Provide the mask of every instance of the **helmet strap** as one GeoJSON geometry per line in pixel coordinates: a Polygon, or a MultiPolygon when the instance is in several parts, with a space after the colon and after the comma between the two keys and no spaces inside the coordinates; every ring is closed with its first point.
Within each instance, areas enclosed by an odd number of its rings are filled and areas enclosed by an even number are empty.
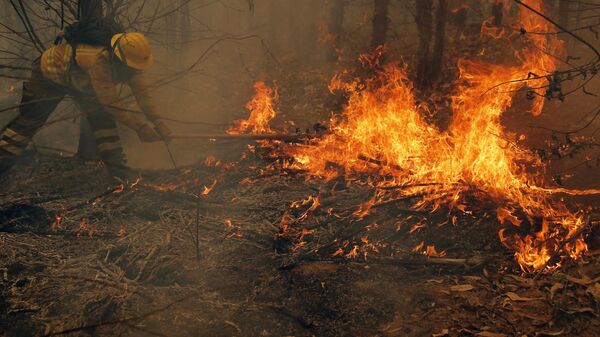
{"type": "Polygon", "coordinates": [[[119,52],[121,57],[121,61],[127,66],[127,62],[125,53],[124,53],[120,43],[121,39],[125,37],[126,33],[123,33],[115,42],[113,46],[113,53],[116,48],[119,52]]]}

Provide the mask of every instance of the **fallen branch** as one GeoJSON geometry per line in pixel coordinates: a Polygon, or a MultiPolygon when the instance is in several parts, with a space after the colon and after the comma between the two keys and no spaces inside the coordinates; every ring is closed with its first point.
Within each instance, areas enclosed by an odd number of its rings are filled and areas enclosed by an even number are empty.
{"type": "Polygon", "coordinates": [[[536,280],[544,273],[548,266],[556,262],[557,259],[559,258],[567,244],[570,244],[574,242],[584,234],[584,232],[590,229],[592,224],[592,220],[590,215],[586,221],[586,223],[567,239],[563,241],[551,257],[546,262],[543,267],[538,270],[533,279],[536,280]]]}
{"type": "Polygon", "coordinates": [[[277,140],[294,142],[309,137],[304,134],[179,134],[173,136],[172,139],[175,140],[183,139],[186,140],[192,139],[215,140],[277,140]]]}
{"type": "Polygon", "coordinates": [[[434,257],[414,258],[381,258],[377,257],[368,259],[370,263],[393,265],[411,266],[424,265],[436,265],[458,267],[462,267],[469,269],[480,267],[484,265],[486,261],[486,259],[480,256],[475,256],[468,258],[438,258],[434,257]]]}

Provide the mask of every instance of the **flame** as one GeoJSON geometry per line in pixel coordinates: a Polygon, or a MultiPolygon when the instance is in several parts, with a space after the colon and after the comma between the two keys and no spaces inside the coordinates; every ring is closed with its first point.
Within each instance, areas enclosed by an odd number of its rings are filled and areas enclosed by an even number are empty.
{"type": "Polygon", "coordinates": [[[279,100],[279,96],[277,88],[270,88],[265,82],[259,81],[254,84],[255,94],[245,107],[250,111],[250,115],[248,119],[235,121],[233,126],[226,132],[230,134],[242,134],[249,133],[254,134],[273,133],[269,125],[270,121],[276,117],[276,112],[273,106],[279,100]]]}
{"type": "MultiPolygon", "coordinates": [[[[548,80],[558,66],[555,56],[563,54],[563,44],[555,34],[528,34],[523,32],[552,32],[553,28],[545,19],[520,6],[515,25],[522,27],[521,32],[511,32],[484,26],[481,32],[510,47],[510,41],[520,40],[520,46],[513,51],[516,62],[509,64],[492,64],[479,60],[460,60],[458,84],[452,98],[453,118],[448,130],[441,130],[423,117],[432,113],[427,107],[416,102],[412,83],[409,79],[406,65],[389,64],[381,66],[372,78],[346,79],[347,72],[336,76],[330,82],[330,91],[341,90],[349,93],[349,100],[342,117],[332,117],[330,121],[330,133],[306,145],[291,145],[286,149],[296,160],[296,164],[314,177],[332,179],[342,175],[369,176],[368,183],[378,187],[375,198],[362,206],[356,215],[365,216],[373,205],[408,195],[424,195],[423,199],[414,206],[419,209],[430,207],[435,210],[442,205],[457,208],[468,193],[491,199],[498,205],[497,215],[500,221],[515,226],[532,219],[544,219],[542,229],[519,236],[500,234],[503,243],[516,251],[515,257],[523,270],[530,271],[546,268],[555,254],[578,258],[587,248],[582,238],[571,238],[584,226],[583,215],[572,213],[563,205],[554,201],[551,195],[570,191],[543,187],[544,164],[535,154],[515,144],[505,132],[500,119],[512,104],[515,94],[527,89],[531,100],[530,112],[536,117],[542,113],[548,80]],[[573,239],[573,244],[560,245],[566,239],[573,239]],[[400,192],[392,186],[406,186],[400,192]],[[536,174],[527,173],[533,169],[537,170],[536,174]]],[[[543,14],[542,0],[530,0],[528,5],[543,14]]],[[[272,102],[257,94],[250,107],[260,106],[257,102],[272,102]]],[[[372,57],[362,57],[362,61],[377,63],[372,57]]],[[[426,250],[433,255],[439,255],[434,247],[426,250]]],[[[357,253],[354,249],[349,255],[354,258],[357,253]]],[[[411,231],[419,230],[420,226],[414,226],[411,231]]]]}
{"type": "Polygon", "coordinates": [[[57,213],[55,216],[55,220],[54,218],[52,225],[51,223],[51,228],[54,232],[55,231],[62,228],[61,226],[63,218],[62,214],[61,213],[57,213]]]}
{"type": "Polygon", "coordinates": [[[216,186],[218,182],[218,179],[215,179],[210,187],[204,186],[203,190],[201,194],[203,196],[208,196],[216,186]]]}

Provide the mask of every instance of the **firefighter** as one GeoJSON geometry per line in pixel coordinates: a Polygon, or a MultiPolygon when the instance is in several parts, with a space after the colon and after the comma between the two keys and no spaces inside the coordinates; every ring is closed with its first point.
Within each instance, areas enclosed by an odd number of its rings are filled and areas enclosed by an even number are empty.
{"type": "Polygon", "coordinates": [[[149,41],[142,33],[119,33],[113,36],[109,47],[80,44],[73,46],[68,43],[63,43],[47,50],[33,64],[31,77],[23,83],[23,93],[18,116],[10,122],[4,130],[0,139],[0,176],[13,166],[16,160],[26,148],[35,134],[44,124],[49,116],[66,95],[72,97],[89,122],[101,158],[107,169],[109,176],[124,180],[132,177],[132,172],[127,167],[115,120],[119,121],[137,132],[139,139],[144,142],[170,141],[171,132],[158,114],[147,86],[143,71],[149,69],[154,62],[149,41]],[[146,120],[140,118],[139,114],[124,108],[119,95],[120,84],[128,84],[146,120]]]}

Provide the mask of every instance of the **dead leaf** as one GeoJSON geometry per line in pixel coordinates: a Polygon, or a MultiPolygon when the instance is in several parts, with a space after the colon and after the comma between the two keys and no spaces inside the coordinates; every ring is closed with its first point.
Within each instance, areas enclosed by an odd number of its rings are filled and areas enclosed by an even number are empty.
{"type": "Polygon", "coordinates": [[[519,302],[523,302],[539,300],[544,299],[542,298],[533,298],[523,297],[513,292],[508,292],[507,291],[506,296],[513,301],[519,302]]]}
{"type": "Polygon", "coordinates": [[[596,302],[600,303],[600,283],[596,283],[587,287],[587,292],[593,296],[596,302]]]}
{"type": "Polygon", "coordinates": [[[501,333],[496,333],[488,331],[484,331],[482,332],[476,333],[475,336],[480,337],[508,337],[508,335],[501,333]]]}
{"type": "Polygon", "coordinates": [[[442,284],[444,281],[444,279],[431,279],[426,281],[427,283],[431,283],[442,284]]]}
{"type": "Polygon", "coordinates": [[[551,287],[550,292],[550,299],[552,300],[554,297],[557,291],[563,289],[564,287],[564,285],[560,283],[556,283],[551,287]]]}
{"type": "Polygon", "coordinates": [[[558,273],[554,276],[557,277],[562,278],[568,280],[569,282],[577,284],[583,286],[587,286],[589,285],[600,281],[600,277],[596,277],[595,279],[591,279],[585,275],[581,278],[577,278],[572,276],[561,273],[558,273]]]}
{"type": "Polygon", "coordinates": [[[523,317],[528,318],[534,321],[546,323],[550,322],[552,319],[552,315],[536,314],[524,311],[520,310],[516,311],[519,315],[523,317]]]}
{"type": "Polygon", "coordinates": [[[512,279],[520,284],[520,285],[528,287],[532,287],[535,285],[535,281],[532,279],[530,279],[522,277],[515,275],[509,274],[511,275],[507,275],[507,277],[512,279]]]}
{"type": "Polygon", "coordinates": [[[562,329],[562,330],[554,332],[548,331],[541,331],[536,334],[539,336],[559,336],[564,334],[564,329],[562,329]]]}
{"type": "Polygon", "coordinates": [[[588,307],[584,307],[582,308],[574,308],[569,310],[565,310],[563,311],[569,314],[584,313],[590,313],[595,314],[595,313],[594,309],[588,307]]]}
{"type": "Polygon", "coordinates": [[[448,329],[444,329],[440,332],[435,334],[432,334],[432,337],[442,337],[447,336],[449,335],[449,331],[448,329]]]}
{"type": "Polygon", "coordinates": [[[456,292],[464,292],[469,291],[474,289],[474,287],[472,285],[468,284],[464,284],[462,285],[455,285],[450,287],[450,290],[456,292]]]}

